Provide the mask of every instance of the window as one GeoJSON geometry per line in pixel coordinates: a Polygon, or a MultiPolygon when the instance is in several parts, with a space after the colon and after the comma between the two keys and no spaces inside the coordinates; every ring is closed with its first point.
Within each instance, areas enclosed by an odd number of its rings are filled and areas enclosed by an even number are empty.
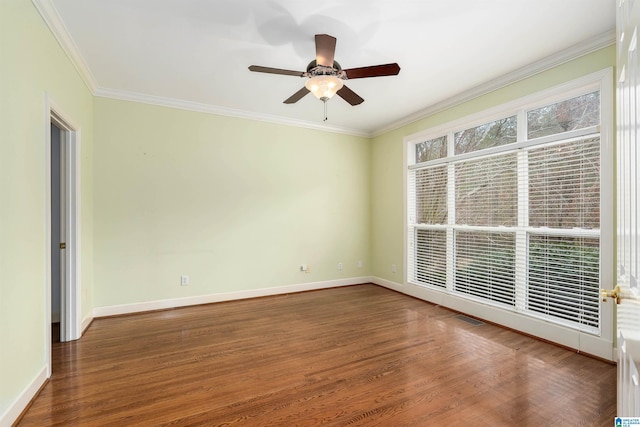
{"type": "Polygon", "coordinates": [[[461,225],[484,226],[517,226],[517,160],[514,152],[503,155],[465,161],[454,164],[455,174],[455,223],[461,225]]]}
{"type": "Polygon", "coordinates": [[[455,133],[455,154],[467,153],[479,150],[511,143],[516,141],[517,124],[516,115],[471,128],[459,131],[455,133]]]}
{"type": "Polygon", "coordinates": [[[536,138],[588,127],[598,125],[600,121],[600,112],[599,91],[587,94],[535,109],[527,112],[527,119],[528,139],[536,138]]]}
{"type": "Polygon", "coordinates": [[[515,234],[510,232],[501,233],[480,231],[455,231],[455,276],[454,291],[475,296],[485,300],[509,306],[515,306],[515,234]]]}
{"type": "Polygon", "coordinates": [[[407,282],[467,300],[510,311],[584,333],[600,336],[602,328],[599,295],[601,276],[601,209],[602,151],[601,120],[602,115],[601,80],[596,83],[566,89],[566,95],[552,91],[536,101],[524,100],[483,121],[470,119],[426,133],[424,138],[408,140],[407,197],[407,282]]]}
{"type": "Polygon", "coordinates": [[[439,159],[447,156],[447,142],[446,137],[440,137],[435,139],[427,141],[421,142],[415,145],[416,153],[416,161],[420,163],[426,161],[439,159]]]}

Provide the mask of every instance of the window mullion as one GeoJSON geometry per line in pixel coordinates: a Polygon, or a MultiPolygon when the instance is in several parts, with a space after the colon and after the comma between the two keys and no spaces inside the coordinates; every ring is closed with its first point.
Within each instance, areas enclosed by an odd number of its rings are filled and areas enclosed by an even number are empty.
{"type": "MultiPolygon", "coordinates": [[[[455,165],[449,162],[447,169],[448,176],[447,199],[448,213],[447,230],[446,243],[447,247],[446,254],[446,287],[449,292],[454,291],[455,273],[455,258],[454,235],[454,227],[456,218],[455,203],[455,165]]],[[[448,135],[448,150],[449,156],[453,156],[454,152],[454,133],[450,132],[448,135]]]]}
{"type": "Polygon", "coordinates": [[[522,150],[518,153],[517,160],[518,202],[518,229],[516,232],[515,274],[515,306],[517,311],[524,311],[526,308],[527,270],[527,233],[524,228],[528,226],[529,190],[528,151],[522,150]]]}
{"type": "MultiPolygon", "coordinates": [[[[528,226],[529,222],[528,214],[529,208],[529,189],[528,152],[522,148],[518,153],[517,158],[517,182],[518,202],[517,213],[518,229],[516,233],[515,272],[515,307],[516,311],[524,311],[526,308],[527,268],[527,234],[524,228],[528,226]]],[[[517,130],[517,142],[526,141],[528,132],[526,110],[519,110],[517,120],[518,125],[517,130]]]]}

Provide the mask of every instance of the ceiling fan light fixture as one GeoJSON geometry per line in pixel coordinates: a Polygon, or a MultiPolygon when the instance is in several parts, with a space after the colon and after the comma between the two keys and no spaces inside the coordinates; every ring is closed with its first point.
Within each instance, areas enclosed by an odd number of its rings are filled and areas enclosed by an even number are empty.
{"type": "Polygon", "coordinates": [[[330,75],[318,75],[310,78],[306,81],[305,86],[315,96],[319,99],[325,102],[336,94],[343,86],[343,80],[338,77],[330,75]]]}

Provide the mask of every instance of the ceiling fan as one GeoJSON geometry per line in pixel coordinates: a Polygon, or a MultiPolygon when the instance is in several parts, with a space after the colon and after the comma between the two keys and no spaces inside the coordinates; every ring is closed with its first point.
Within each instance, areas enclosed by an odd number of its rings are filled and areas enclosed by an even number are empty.
{"type": "Polygon", "coordinates": [[[325,102],[336,94],[353,106],[360,104],[365,100],[344,85],[343,81],[349,79],[397,75],[401,69],[397,63],[362,67],[343,70],[338,62],[334,60],[334,56],[336,45],[336,38],[326,34],[315,34],[316,59],[310,62],[306,72],[294,71],[253,65],[249,66],[249,71],[276,74],[288,75],[308,78],[304,87],[285,100],[285,104],[294,104],[311,91],[319,99],[325,102]]]}

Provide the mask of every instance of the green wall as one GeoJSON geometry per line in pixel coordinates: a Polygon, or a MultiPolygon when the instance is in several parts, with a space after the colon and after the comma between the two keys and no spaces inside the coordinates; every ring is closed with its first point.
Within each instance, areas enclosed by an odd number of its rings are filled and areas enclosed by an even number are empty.
{"type": "Polygon", "coordinates": [[[81,129],[81,195],[80,218],[82,230],[81,242],[82,317],[89,316],[92,310],[93,268],[92,174],[93,144],[93,97],[29,0],[1,0],[0,7],[0,168],[0,289],[0,323],[2,330],[0,349],[0,418],[43,370],[46,365],[46,318],[46,193],[47,182],[45,140],[49,127],[45,117],[45,92],[81,129]]]}
{"type": "Polygon", "coordinates": [[[370,275],[369,206],[369,139],[326,132],[103,98],[96,98],[95,103],[96,148],[95,153],[95,306],[100,307],[165,299],[239,291],[370,275]],[[189,274],[190,285],[180,286],[180,274],[189,274]],[[311,265],[309,274],[299,272],[300,264],[311,265]],[[344,269],[338,272],[338,261],[343,263],[344,269]],[[356,267],[359,260],[363,260],[363,268],[356,267]]]}
{"type": "Polygon", "coordinates": [[[430,116],[423,119],[376,137],[372,139],[371,168],[371,243],[372,247],[371,262],[374,276],[397,283],[404,283],[402,270],[404,250],[403,146],[405,137],[413,134],[508,102],[581,77],[596,71],[615,66],[615,46],[612,45],[549,70],[430,116]],[[398,265],[396,274],[391,272],[391,264],[398,265]]]}

